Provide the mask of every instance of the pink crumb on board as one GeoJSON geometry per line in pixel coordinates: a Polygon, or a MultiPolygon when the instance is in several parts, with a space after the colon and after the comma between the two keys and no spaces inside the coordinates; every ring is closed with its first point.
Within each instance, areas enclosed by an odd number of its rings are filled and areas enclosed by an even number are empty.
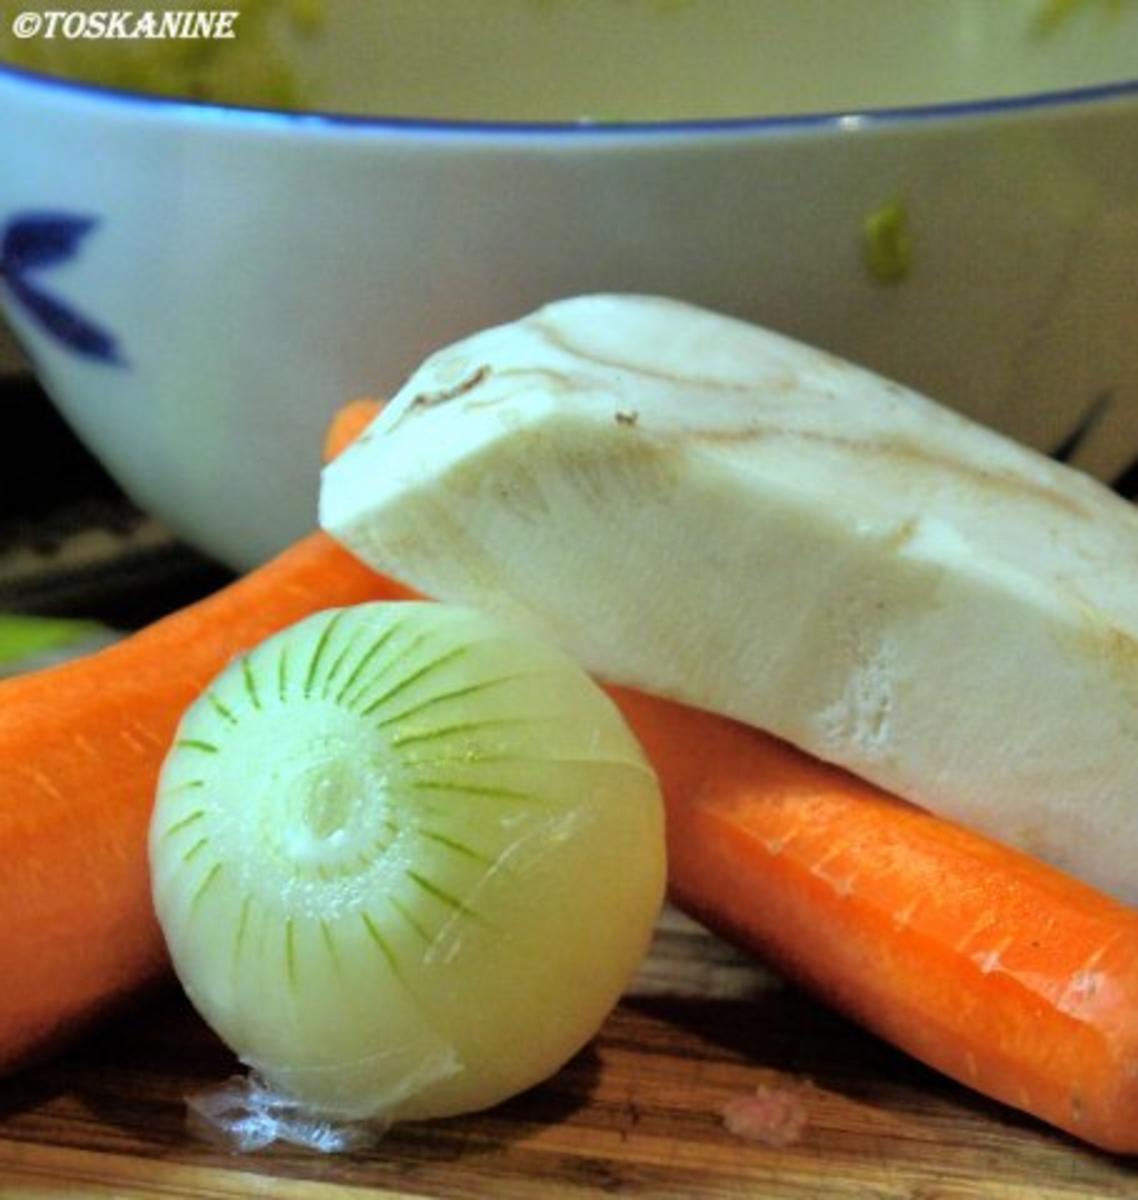
{"type": "Polygon", "coordinates": [[[759,1084],[753,1091],[728,1101],[722,1108],[723,1123],[728,1131],[741,1139],[773,1147],[786,1147],[800,1140],[808,1121],[807,1096],[810,1090],[809,1085],[795,1081],[784,1084],[759,1084]]]}

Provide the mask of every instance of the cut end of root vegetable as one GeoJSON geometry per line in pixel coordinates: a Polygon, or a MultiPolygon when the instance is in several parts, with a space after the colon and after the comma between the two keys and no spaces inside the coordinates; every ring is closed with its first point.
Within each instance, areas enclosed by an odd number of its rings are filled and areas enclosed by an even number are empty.
{"type": "Polygon", "coordinates": [[[154,902],[178,974],[200,1014],[267,1085],[318,1114],[380,1121],[443,1116],[488,1107],[548,1077],[592,1037],[632,976],[647,946],[664,890],[663,808],[655,775],[615,706],[571,659],[540,641],[470,610],[407,601],[323,612],[272,638],[229,667],[187,712],[163,769],[150,835],[154,902]]]}

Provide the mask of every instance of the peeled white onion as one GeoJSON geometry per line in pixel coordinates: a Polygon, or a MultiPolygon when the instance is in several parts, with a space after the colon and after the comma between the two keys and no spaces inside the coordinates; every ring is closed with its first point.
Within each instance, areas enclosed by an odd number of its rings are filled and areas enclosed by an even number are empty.
{"type": "Polygon", "coordinates": [[[548,1077],[589,1040],[620,996],[646,949],[664,887],[663,816],[657,781],[636,741],[605,694],[563,653],[479,613],[427,603],[387,603],[321,613],[266,642],[227,669],[186,714],[163,770],[150,833],[155,905],[180,980],[203,1018],[269,1086],[322,1114],[387,1120],[442,1116],[490,1106],[548,1077]]]}

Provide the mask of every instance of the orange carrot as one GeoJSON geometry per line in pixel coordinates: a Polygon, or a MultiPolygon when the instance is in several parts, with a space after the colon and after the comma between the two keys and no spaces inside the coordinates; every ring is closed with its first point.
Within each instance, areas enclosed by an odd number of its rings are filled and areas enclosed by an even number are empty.
{"type": "Polygon", "coordinates": [[[336,457],[361,435],[365,429],[377,415],[383,402],[367,397],[361,397],[348,402],[339,408],[333,417],[325,436],[324,449],[325,460],[330,460],[336,457]]]}
{"type": "Polygon", "coordinates": [[[660,776],[667,804],[670,890],[676,903],[705,924],[763,957],[867,1028],[951,1077],[1104,1149],[1138,1153],[1138,913],[1047,866],[907,804],[834,767],[827,766],[756,730],[693,709],[623,689],[610,689],[660,776]]]}
{"type": "Polygon", "coordinates": [[[147,859],[147,829],[158,771],[181,714],[200,690],[235,654],[318,609],[411,594],[368,569],[319,532],[223,591],[85,659],[0,682],[0,1072],[60,1041],[166,972],[168,962],[151,906],[147,859]]]}

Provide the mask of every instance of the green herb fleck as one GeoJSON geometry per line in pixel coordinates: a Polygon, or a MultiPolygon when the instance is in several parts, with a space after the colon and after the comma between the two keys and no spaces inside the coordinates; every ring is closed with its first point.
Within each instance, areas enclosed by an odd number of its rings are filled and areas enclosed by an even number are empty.
{"type": "Polygon", "coordinates": [[[871,274],[880,283],[897,283],[908,277],[912,266],[913,250],[907,208],[902,200],[892,199],[871,213],[863,222],[863,241],[866,263],[871,274]]]}

